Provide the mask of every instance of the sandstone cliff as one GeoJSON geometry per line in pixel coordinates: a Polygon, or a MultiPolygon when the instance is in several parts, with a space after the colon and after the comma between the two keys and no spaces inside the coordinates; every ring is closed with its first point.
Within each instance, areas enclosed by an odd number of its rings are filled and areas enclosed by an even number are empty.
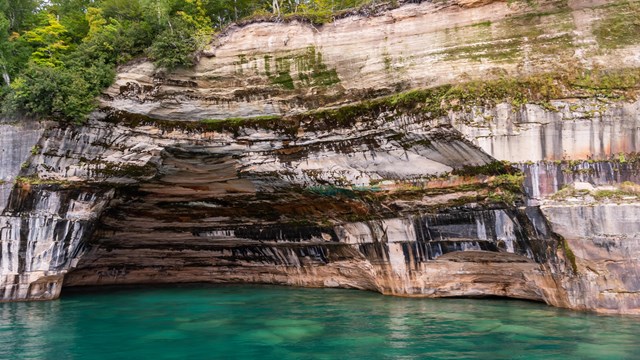
{"type": "Polygon", "coordinates": [[[634,25],[640,12],[637,2],[601,1],[542,2],[537,7],[499,2],[447,2],[411,4],[374,16],[353,15],[318,28],[304,23],[257,23],[231,28],[215,40],[195,68],[168,73],[142,61],[126,66],[101,99],[102,109],[84,126],[2,124],[0,164],[0,242],[0,288],[3,300],[54,299],[64,286],[189,282],[243,282],[358,288],[405,296],[505,296],[541,301],[557,306],[611,313],[639,313],[640,305],[636,275],[638,208],[633,183],[638,182],[638,127],[640,104],[634,97],[640,83],[640,46],[634,25]],[[608,24],[631,24],[608,31],[608,24]]]}

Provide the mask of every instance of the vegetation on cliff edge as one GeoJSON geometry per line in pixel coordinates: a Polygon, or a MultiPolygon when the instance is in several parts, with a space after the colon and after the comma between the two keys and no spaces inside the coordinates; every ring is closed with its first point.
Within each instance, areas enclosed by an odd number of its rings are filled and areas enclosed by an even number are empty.
{"type": "MultiPolygon", "coordinates": [[[[192,65],[213,34],[232,22],[262,20],[299,20],[320,24],[352,12],[368,13],[376,9],[392,7],[404,2],[421,2],[421,0],[129,0],[0,0],[0,100],[3,114],[18,114],[61,121],[82,122],[96,106],[95,98],[114,81],[116,66],[141,56],[149,57],[161,68],[170,69],[192,65]]],[[[481,81],[403,93],[384,100],[371,100],[352,106],[312,113],[311,118],[334,116],[333,122],[338,122],[366,111],[377,111],[383,108],[402,108],[435,115],[467,105],[507,99],[517,106],[532,101],[554,110],[549,100],[566,95],[566,88],[581,89],[581,94],[607,97],[624,95],[624,91],[638,86],[638,71],[621,74],[607,74],[596,71],[574,74],[570,72],[519,79],[504,78],[487,82],[481,81]]],[[[605,48],[610,40],[633,41],[638,26],[636,5],[631,4],[613,18],[604,20],[593,32],[605,48]]],[[[323,84],[336,82],[335,70],[323,68],[320,60],[312,65],[311,78],[305,73],[301,81],[323,84]]],[[[284,71],[272,76],[272,81],[290,89],[294,84],[284,71]]]]}
{"type": "Polygon", "coordinates": [[[640,85],[640,69],[623,69],[607,71],[596,69],[565,69],[561,71],[522,77],[503,77],[491,80],[473,81],[424,89],[417,89],[390,96],[368,100],[355,104],[297,115],[299,122],[303,118],[309,120],[311,129],[329,126],[345,126],[364,119],[374,119],[384,112],[400,111],[404,114],[424,115],[431,118],[435,118],[446,115],[449,110],[457,111],[467,109],[471,106],[492,106],[499,102],[506,101],[517,107],[529,103],[537,104],[553,111],[557,111],[551,100],[572,97],[611,99],[626,99],[635,97],[640,85]]]}
{"type": "Polygon", "coordinates": [[[154,60],[157,66],[168,69],[192,65],[213,34],[232,22],[251,17],[258,18],[268,15],[276,19],[297,18],[315,22],[328,22],[335,12],[371,3],[384,2],[371,0],[53,0],[0,0],[0,72],[2,76],[0,96],[3,114],[21,114],[61,121],[82,122],[95,106],[95,99],[103,89],[113,83],[116,65],[123,64],[139,56],[146,56],[154,60]]]}

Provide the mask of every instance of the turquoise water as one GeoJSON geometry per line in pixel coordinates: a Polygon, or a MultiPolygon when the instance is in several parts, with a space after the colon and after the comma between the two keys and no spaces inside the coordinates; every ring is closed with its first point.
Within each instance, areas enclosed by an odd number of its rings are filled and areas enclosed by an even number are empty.
{"type": "Polygon", "coordinates": [[[430,359],[636,359],[640,357],[640,319],[600,316],[557,309],[534,303],[504,300],[435,299],[413,299],[389,297],[367,292],[330,289],[304,289],[258,286],[207,286],[201,285],[164,288],[124,289],[66,295],[60,301],[0,304],[0,358],[5,359],[430,359]]]}

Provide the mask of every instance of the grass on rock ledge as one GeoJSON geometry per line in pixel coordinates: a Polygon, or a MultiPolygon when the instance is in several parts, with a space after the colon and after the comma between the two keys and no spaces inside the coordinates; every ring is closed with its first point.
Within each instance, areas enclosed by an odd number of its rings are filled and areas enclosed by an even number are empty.
{"type": "Polygon", "coordinates": [[[448,111],[463,111],[475,106],[492,106],[501,102],[507,102],[516,108],[526,104],[537,104],[551,111],[559,111],[550,102],[555,99],[572,98],[587,98],[606,99],[619,101],[635,99],[640,88],[640,69],[629,68],[616,70],[586,69],[562,71],[515,78],[507,77],[484,81],[476,80],[453,85],[445,85],[432,88],[413,90],[389,96],[370,99],[339,107],[315,110],[304,113],[285,116],[273,115],[239,118],[213,119],[190,121],[159,120],[142,115],[113,111],[107,117],[107,121],[135,127],[141,125],[152,125],[168,131],[176,130],[195,131],[226,131],[236,134],[243,128],[269,129],[295,135],[301,123],[307,124],[307,130],[311,131],[351,126],[356,122],[378,119],[381,114],[387,113],[390,121],[394,114],[417,115],[432,119],[448,115],[448,111]]]}
{"type": "Polygon", "coordinates": [[[18,185],[53,185],[68,186],[72,184],[72,182],[67,180],[53,179],[45,179],[41,178],[36,175],[30,176],[20,176],[16,177],[14,183],[18,185]]]}
{"type": "Polygon", "coordinates": [[[551,200],[562,202],[569,198],[581,199],[590,202],[602,202],[600,203],[613,202],[618,203],[631,201],[634,202],[640,198],[640,185],[629,181],[626,181],[616,186],[596,187],[592,189],[577,189],[572,185],[566,186],[551,196],[551,200]]]}

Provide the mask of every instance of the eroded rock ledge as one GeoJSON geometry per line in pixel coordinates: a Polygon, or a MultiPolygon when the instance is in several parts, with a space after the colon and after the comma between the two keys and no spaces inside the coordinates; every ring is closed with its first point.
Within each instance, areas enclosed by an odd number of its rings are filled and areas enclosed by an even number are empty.
{"type": "Polygon", "coordinates": [[[567,1],[540,1],[534,8],[518,2],[487,1],[485,6],[469,8],[450,1],[409,4],[377,16],[350,16],[319,28],[303,23],[257,23],[231,29],[215,40],[195,68],[168,73],[157,69],[149,62],[138,62],[120,69],[115,84],[107,90],[102,101],[103,106],[162,119],[194,120],[294,114],[325,106],[336,106],[413,88],[430,87],[472,80],[483,80],[555,72],[572,72],[578,69],[598,67],[604,69],[637,68],[640,64],[640,46],[633,21],[638,17],[637,3],[614,0],[571,0],[567,1]]]}
{"type": "Polygon", "coordinates": [[[203,58],[196,68],[167,74],[141,62],[122,69],[116,84],[104,94],[103,107],[85,126],[48,126],[2,125],[1,149],[0,292],[2,300],[55,299],[64,286],[192,282],[241,282],[355,288],[402,296],[504,296],[541,301],[557,306],[608,313],[639,313],[640,306],[635,274],[639,249],[633,245],[638,233],[637,202],[633,195],[594,203],[555,195],[563,186],[577,182],[609,187],[638,180],[638,118],[640,103],[634,99],[638,86],[638,45],[621,34],[615,46],[599,30],[602,22],[636,13],[634,3],[569,1],[544,3],[535,9],[498,2],[468,9],[450,3],[407,5],[374,18],[349,17],[317,29],[301,24],[258,23],[231,30],[211,46],[213,57],[203,58]]]}

